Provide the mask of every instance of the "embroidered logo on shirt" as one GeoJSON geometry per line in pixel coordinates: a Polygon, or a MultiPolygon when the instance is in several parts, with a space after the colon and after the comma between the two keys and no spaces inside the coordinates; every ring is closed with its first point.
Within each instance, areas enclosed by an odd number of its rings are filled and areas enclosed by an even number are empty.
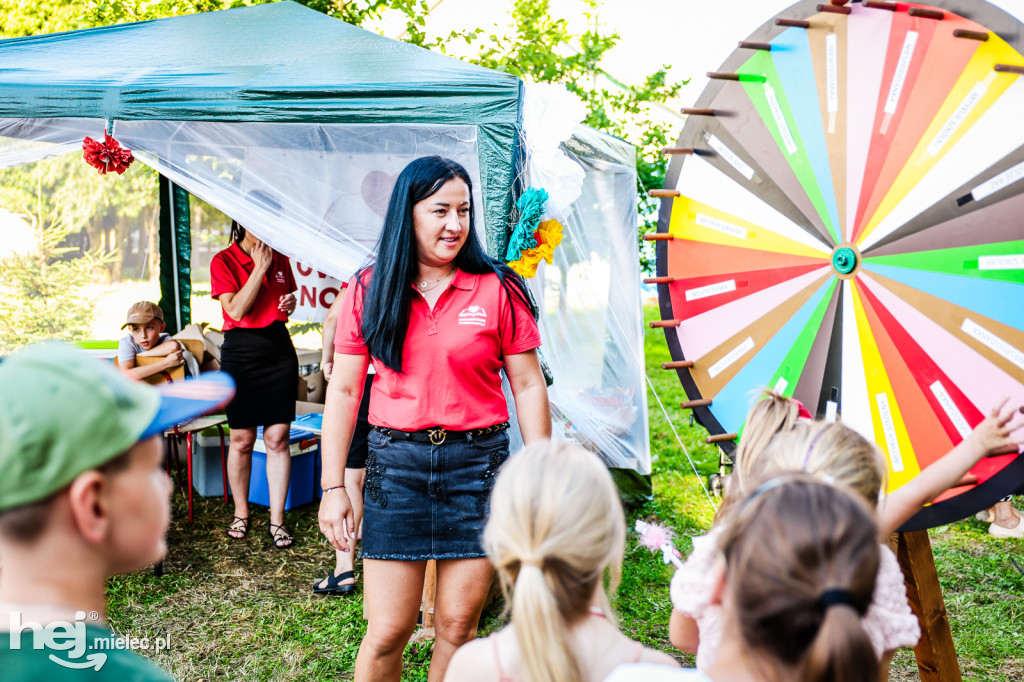
{"type": "Polygon", "coordinates": [[[284,272],[279,270],[280,271],[276,271],[276,277],[275,275],[276,281],[280,284],[284,284],[285,282],[285,276],[284,272]]]}
{"type": "Polygon", "coordinates": [[[474,305],[468,307],[459,313],[459,325],[472,325],[485,326],[486,322],[486,312],[482,307],[474,305]]]}

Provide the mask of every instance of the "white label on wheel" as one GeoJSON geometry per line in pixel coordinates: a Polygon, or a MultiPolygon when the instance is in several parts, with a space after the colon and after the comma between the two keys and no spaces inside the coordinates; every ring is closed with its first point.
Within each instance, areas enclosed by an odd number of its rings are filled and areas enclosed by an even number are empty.
{"type": "Polygon", "coordinates": [[[876,401],[879,411],[880,417],[890,461],[891,467],[894,472],[903,472],[904,466],[896,433],[896,430],[889,403],[887,394],[885,392],[876,394],[876,401]]]}
{"type": "Polygon", "coordinates": [[[773,393],[777,395],[782,396],[784,392],[788,386],[788,381],[783,377],[780,376],[773,389],[773,393]]]}
{"type": "Polygon", "coordinates": [[[747,229],[731,223],[711,217],[701,213],[696,213],[695,223],[700,226],[706,227],[731,236],[741,239],[746,239],[748,235],[747,229]]]}
{"type": "Polygon", "coordinates": [[[1006,254],[1008,255],[986,256],[979,257],[979,270],[1011,270],[1024,269],[1024,254],[1006,254]]]}
{"type": "Polygon", "coordinates": [[[1020,163],[1003,172],[987,181],[983,182],[972,190],[971,195],[975,201],[980,201],[1000,190],[1024,178],[1024,163],[1020,163]]]}
{"type": "Polygon", "coordinates": [[[826,79],[827,111],[830,113],[838,112],[839,107],[838,88],[837,41],[837,37],[835,33],[829,33],[826,37],[826,79]]]}
{"type": "Polygon", "coordinates": [[[989,82],[983,81],[976,84],[949,118],[937,135],[927,147],[928,154],[934,157],[939,153],[955,132],[981,100],[987,91],[989,82]]]}
{"type": "Polygon", "coordinates": [[[798,150],[794,139],[786,121],[775,92],[767,82],[764,86],[765,94],[771,113],[781,136],[784,145],[788,154],[792,155],[798,150]]]}
{"type": "Polygon", "coordinates": [[[935,381],[929,387],[961,437],[966,439],[970,434],[972,430],[968,423],[940,381],[935,381]]]}
{"type": "Polygon", "coordinates": [[[726,161],[731,166],[747,180],[751,180],[754,174],[754,169],[747,164],[734,152],[718,138],[713,135],[708,135],[708,145],[726,161]]]}
{"type": "Polygon", "coordinates": [[[961,326],[961,330],[1013,364],[1024,370],[1024,353],[1007,342],[966,317],[961,326]]]}
{"type": "Polygon", "coordinates": [[[885,113],[891,115],[895,113],[904,86],[918,38],[918,33],[914,31],[908,31],[900,55],[886,101],[884,108],[885,113]]]}
{"type": "Polygon", "coordinates": [[[755,347],[752,337],[748,338],[709,368],[709,375],[712,379],[729,367],[745,354],[755,347]]]}
{"type": "Polygon", "coordinates": [[[830,400],[826,402],[826,412],[824,421],[829,424],[837,422],[837,412],[838,404],[834,401],[830,400]]]}
{"type": "Polygon", "coordinates": [[[696,300],[724,293],[731,292],[736,290],[736,283],[734,279],[688,290],[685,291],[685,297],[687,301],[696,300]]]}

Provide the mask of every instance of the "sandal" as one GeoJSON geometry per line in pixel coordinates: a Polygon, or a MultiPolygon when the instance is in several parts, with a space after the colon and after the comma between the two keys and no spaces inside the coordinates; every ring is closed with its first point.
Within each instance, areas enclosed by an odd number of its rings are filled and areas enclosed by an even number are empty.
{"type": "Polygon", "coordinates": [[[336,576],[333,571],[326,579],[326,584],[323,588],[319,586],[324,580],[316,581],[312,586],[312,592],[316,594],[336,594],[346,596],[355,593],[356,589],[356,584],[340,585],[341,581],[350,579],[355,580],[355,575],[353,571],[346,571],[336,576]]]}
{"type": "Polygon", "coordinates": [[[226,530],[226,533],[229,538],[235,540],[240,540],[245,539],[249,530],[249,521],[248,517],[241,517],[233,516],[232,520],[226,530]],[[232,533],[238,533],[236,535],[232,533]]]}
{"type": "Polygon", "coordinates": [[[271,537],[274,549],[286,549],[291,548],[294,544],[294,537],[285,529],[283,525],[273,524],[269,524],[269,534],[271,537]]]}

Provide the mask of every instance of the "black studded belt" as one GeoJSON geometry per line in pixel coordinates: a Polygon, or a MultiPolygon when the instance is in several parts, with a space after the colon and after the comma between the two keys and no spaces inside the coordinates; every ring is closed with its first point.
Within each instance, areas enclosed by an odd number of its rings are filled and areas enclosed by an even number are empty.
{"type": "Polygon", "coordinates": [[[488,427],[461,431],[448,430],[442,427],[435,427],[413,431],[404,431],[376,426],[372,426],[373,430],[387,435],[393,439],[440,445],[449,440],[471,440],[489,434],[508,429],[510,425],[508,421],[488,427]]]}

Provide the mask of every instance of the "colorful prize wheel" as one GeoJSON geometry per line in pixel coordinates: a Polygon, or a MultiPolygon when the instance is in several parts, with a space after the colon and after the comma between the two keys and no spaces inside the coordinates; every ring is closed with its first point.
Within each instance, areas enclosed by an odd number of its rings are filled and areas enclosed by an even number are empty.
{"type": "MultiPolygon", "coordinates": [[[[965,438],[1002,395],[1024,405],[1024,69],[1020,23],[999,9],[979,0],[938,1],[931,5],[870,1],[822,5],[812,0],[795,4],[755,32],[727,59],[689,114],[670,164],[657,235],[657,264],[662,321],[675,366],[699,421],[731,451],[756,391],[761,386],[798,399],[821,418],[836,409],[842,421],[876,442],[888,459],[890,491],[903,485],[965,438]]],[[[904,530],[933,527],[978,511],[1024,484],[1024,457],[1010,454],[986,458],[956,487],[917,514],[904,530]]]]}

